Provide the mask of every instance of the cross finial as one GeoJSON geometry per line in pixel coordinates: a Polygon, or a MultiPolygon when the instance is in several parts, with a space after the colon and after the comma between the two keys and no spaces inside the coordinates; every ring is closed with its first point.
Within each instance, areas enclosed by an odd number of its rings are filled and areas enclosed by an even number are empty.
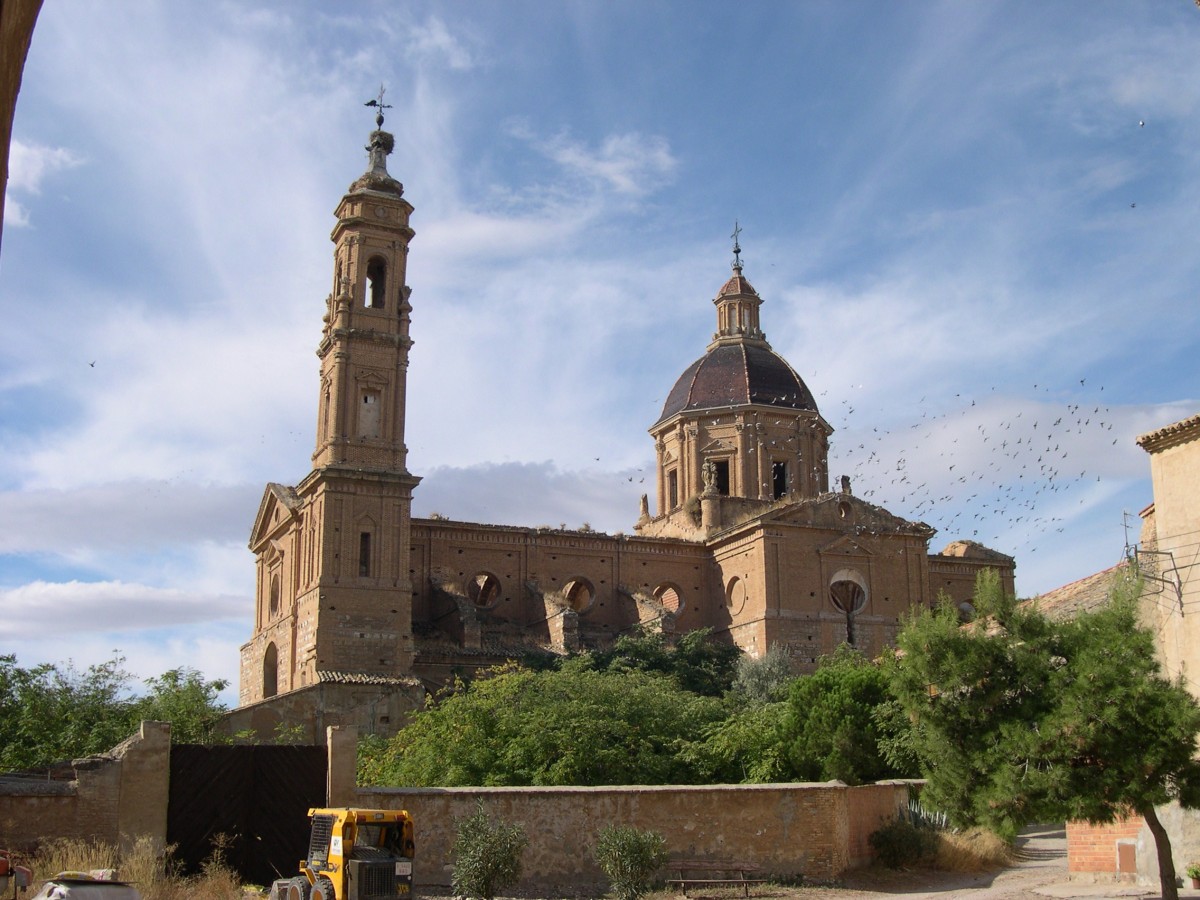
{"type": "Polygon", "coordinates": [[[742,230],[736,219],[735,222],[735,227],[731,236],[733,240],[733,248],[734,258],[733,269],[741,269],[740,255],[741,249],[739,243],[739,237],[742,230]]]}
{"type": "Polygon", "coordinates": [[[376,118],[376,122],[377,128],[382,128],[384,120],[383,109],[392,108],[392,105],[383,103],[385,88],[381,82],[377,97],[365,102],[364,105],[370,107],[376,107],[378,111],[376,118]]]}

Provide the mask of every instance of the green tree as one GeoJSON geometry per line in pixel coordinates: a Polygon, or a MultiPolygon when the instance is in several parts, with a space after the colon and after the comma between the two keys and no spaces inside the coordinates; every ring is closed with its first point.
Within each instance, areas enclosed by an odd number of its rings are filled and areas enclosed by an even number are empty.
{"type": "Polygon", "coordinates": [[[133,704],[134,719],[170,722],[172,742],[195,744],[211,743],[214,738],[213,729],[227,710],[218,700],[218,694],[228,686],[228,682],[221,679],[207,681],[198,670],[182,667],[167,671],[163,675],[145,680],[149,692],[133,704]]]}
{"type": "Polygon", "coordinates": [[[762,704],[785,700],[790,685],[795,678],[791,671],[790,660],[786,648],[774,643],[762,657],[756,658],[745,653],[737,659],[734,680],[730,692],[753,704],[762,704]]]}
{"type": "Polygon", "coordinates": [[[1200,804],[1200,764],[1195,759],[1200,721],[1200,706],[1181,683],[1165,680],[1155,658],[1152,635],[1137,623],[1139,584],[1135,578],[1119,580],[1106,607],[1065,622],[1051,622],[1033,607],[1004,594],[994,573],[979,577],[974,602],[980,618],[963,628],[951,604],[917,614],[897,638],[900,653],[891,671],[891,685],[915,724],[912,737],[928,782],[924,797],[959,825],[983,825],[1010,836],[1029,821],[1063,818],[1105,822],[1134,811],[1144,817],[1155,839],[1163,898],[1177,898],[1170,842],[1154,808],[1175,798],[1187,807],[1200,804]]]}
{"type": "Polygon", "coordinates": [[[890,699],[887,674],[880,667],[849,647],[843,646],[834,654],[823,659],[816,672],[793,681],[788,697],[786,716],[782,726],[786,757],[797,779],[813,781],[839,779],[851,785],[910,774],[896,769],[885,757],[880,747],[882,734],[877,710],[890,699]]]}
{"type": "Polygon", "coordinates": [[[660,633],[636,633],[619,637],[609,649],[584,654],[583,663],[599,670],[616,672],[639,671],[673,676],[682,689],[705,696],[718,697],[726,693],[733,683],[741,650],[734,645],[715,640],[709,628],[687,632],[672,643],[660,633]]]}
{"type": "Polygon", "coordinates": [[[225,709],[215,699],[226,683],[219,680],[207,682],[194,670],[180,668],[147,680],[148,693],[140,697],[133,692],[134,677],[123,668],[125,660],[118,654],[108,661],[90,666],[81,672],[71,664],[42,664],[27,668],[19,666],[14,655],[0,655],[0,769],[34,768],[107,751],[133,734],[142,718],[172,722],[172,738],[177,742],[210,741],[212,726],[225,709]]]}
{"type": "Polygon", "coordinates": [[[131,677],[122,667],[125,659],[119,656],[80,672],[69,662],[61,666],[43,664],[28,668],[19,667],[13,655],[0,656],[0,767],[11,769],[36,767],[106,751],[130,735],[132,710],[127,688],[131,677]]]}
{"type": "Polygon", "coordinates": [[[748,705],[733,710],[727,718],[708,727],[702,739],[685,745],[679,752],[699,773],[703,783],[774,783],[794,780],[795,773],[787,757],[783,726],[788,713],[787,703],[780,702],[748,705]]]}
{"type": "Polygon", "coordinates": [[[672,679],[639,671],[611,672],[569,668],[558,672],[533,672],[511,667],[442,694],[387,743],[384,749],[366,747],[360,772],[366,784],[424,786],[487,785],[568,785],[696,783],[700,777],[695,767],[679,753],[680,748],[724,716],[720,701],[680,690],[672,679]]]}

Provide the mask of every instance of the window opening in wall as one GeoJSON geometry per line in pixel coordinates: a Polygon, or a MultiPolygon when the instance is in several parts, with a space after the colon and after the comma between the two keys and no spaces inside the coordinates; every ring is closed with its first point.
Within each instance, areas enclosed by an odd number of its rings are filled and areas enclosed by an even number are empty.
{"type": "Polygon", "coordinates": [[[374,257],[368,262],[367,271],[366,305],[371,308],[380,309],[385,308],[386,286],[386,265],[380,257],[374,257]]]}
{"type": "Polygon", "coordinates": [[[667,479],[668,483],[668,508],[672,510],[679,506],[679,495],[678,474],[677,470],[673,470],[668,473],[667,479]]]}
{"type": "Polygon", "coordinates": [[[280,580],[279,575],[276,573],[271,575],[270,584],[269,613],[271,618],[278,617],[280,610],[281,595],[280,580]]]}
{"type": "Polygon", "coordinates": [[[728,460],[715,461],[717,490],[720,495],[727,496],[730,494],[730,472],[728,460]]]}
{"type": "Polygon", "coordinates": [[[501,587],[498,577],[485,571],[472,576],[468,583],[468,593],[472,601],[477,607],[486,608],[493,606],[500,599],[501,587]]]}
{"type": "Polygon", "coordinates": [[[746,600],[746,588],[744,582],[736,576],[731,578],[726,587],[726,603],[730,613],[735,614],[739,613],[742,609],[746,600]]]}
{"type": "Polygon", "coordinates": [[[371,538],[371,534],[367,532],[360,533],[359,560],[359,577],[370,577],[371,538]]]}
{"type": "Polygon", "coordinates": [[[278,693],[278,657],[275,643],[269,643],[264,653],[263,664],[263,697],[268,698],[274,696],[278,693]]]}
{"type": "Polygon", "coordinates": [[[773,497],[777,500],[783,498],[787,492],[787,464],[785,461],[773,462],[772,470],[773,488],[773,497]]]}
{"type": "Polygon", "coordinates": [[[865,608],[867,600],[867,592],[865,582],[860,574],[851,570],[840,570],[832,579],[830,585],[830,599],[834,606],[846,616],[847,643],[856,647],[855,616],[865,608]]]}
{"type": "Polygon", "coordinates": [[[682,599],[679,591],[674,585],[668,584],[662,584],[654,590],[654,595],[667,611],[674,613],[679,612],[682,607],[682,599]]]}
{"type": "Polygon", "coordinates": [[[359,437],[366,438],[378,438],[380,434],[380,396],[378,391],[364,391],[362,395],[359,413],[358,428],[359,437]]]}
{"type": "Polygon", "coordinates": [[[564,586],[563,593],[569,607],[577,613],[584,613],[590,608],[595,598],[595,593],[593,587],[585,578],[574,578],[564,586]]]}

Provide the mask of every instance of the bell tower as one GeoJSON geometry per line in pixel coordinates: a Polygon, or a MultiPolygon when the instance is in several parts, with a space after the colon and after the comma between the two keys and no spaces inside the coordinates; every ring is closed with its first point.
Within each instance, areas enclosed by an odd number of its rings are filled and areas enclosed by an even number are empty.
{"type": "Polygon", "coordinates": [[[321,684],[382,684],[409,677],[413,664],[411,560],[411,495],[420,479],[407,472],[404,436],[411,305],[405,277],[413,208],[403,197],[403,186],[387,172],[387,158],[394,146],[394,137],[384,130],[382,94],[368,105],[377,107],[376,127],[369,138],[367,170],[352,183],[335,210],[332,293],[327,297],[317,353],[319,368],[316,436],[312,470],[295,488],[273,483],[265,491],[249,544],[258,564],[255,635],[242,649],[242,705],[321,684]]]}
{"type": "Polygon", "coordinates": [[[411,305],[405,279],[408,248],[414,233],[408,224],[413,208],[403,197],[403,186],[387,173],[386,158],[394,148],[394,136],[382,130],[383,115],[381,106],[369,144],[370,163],[367,171],[352,184],[336,209],[337,223],[330,238],[335,243],[333,289],[329,297],[318,355],[321,361],[316,447],[313,457],[314,467],[340,466],[394,472],[406,472],[406,448],[404,443],[405,399],[411,305]]]}

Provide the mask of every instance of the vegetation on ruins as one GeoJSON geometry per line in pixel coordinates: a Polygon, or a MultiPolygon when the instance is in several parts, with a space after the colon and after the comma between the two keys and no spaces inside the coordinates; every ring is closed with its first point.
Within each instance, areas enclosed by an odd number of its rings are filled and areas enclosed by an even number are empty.
{"type": "Polygon", "coordinates": [[[1141,587],[1135,576],[1118,582],[1106,607],[1068,621],[1053,621],[1004,593],[996,577],[983,575],[977,585],[975,604],[979,618],[964,629],[950,604],[916,614],[899,634],[897,659],[891,669],[891,686],[914,724],[908,736],[927,781],[923,802],[946,812],[957,826],[982,825],[1009,837],[1028,822],[1070,819],[1105,823],[1133,811],[1143,816],[1155,837],[1164,899],[1178,896],[1169,840],[1154,808],[1174,799],[1189,807],[1200,802],[1200,764],[1196,759],[1200,706],[1182,684],[1165,679],[1155,658],[1152,634],[1137,622],[1137,603],[1141,587]]]}
{"type": "Polygon", "coordinates": [[[142,719],[172,722],[172,739],[178,743],[203,743],[212,740],[212,728],[226,709],[216,698],[228,684],[222,680],[208,681],[195,669],[177,668],[145,681],[146,691],[140,695],[133,692],[134,677],[123,669],[124,659],[118,656],[80,671],[69,663],[20,667],[14,655],[0,655],[0,770],[33,768],[107,751],[134,733],[142,719]]]}

